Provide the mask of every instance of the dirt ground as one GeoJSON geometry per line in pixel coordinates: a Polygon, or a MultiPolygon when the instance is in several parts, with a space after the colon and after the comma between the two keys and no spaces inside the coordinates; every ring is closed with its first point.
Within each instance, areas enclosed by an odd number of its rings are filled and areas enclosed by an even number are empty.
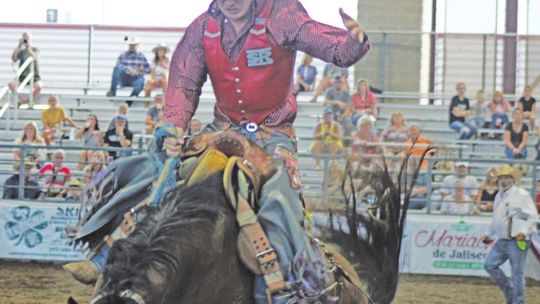
{"type": "MultiPolygon", "coordinates": [[[[0,261],[0,304],[53,304],[66,303],[67,296],[72,295],[82,303],[88,303],[91,292],[90,288],[76,282],[66,273],[62,269],[60,265],[48,263],[0,261]]],[[[503,303],[503,299],[501,293],[489,280],[480,278],[402,275],[399,288],[394,303],[402,304],[435,304],[458,303],[462,304],[503,303]]],[[[540,282],[529,281],[527,285],[527,304],[540,304],[540,282]]]]}

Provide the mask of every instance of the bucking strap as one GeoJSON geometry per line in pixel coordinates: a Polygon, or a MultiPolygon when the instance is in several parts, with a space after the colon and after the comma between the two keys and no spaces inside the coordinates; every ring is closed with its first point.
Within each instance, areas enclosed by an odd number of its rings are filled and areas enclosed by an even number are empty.
{"type": "Polygon", "coordinates": [[[238,249],[240,257],[246,267],[251,270],[254,274],[263,276],[268,287],[266,291],[268,299],[271,304],[271,295],[282,290],[286,289],[287,286],[280,268],[277,255],[275,251],[272,247],[262,227],[258,221],[257,216],[248,202],[249,197],[253,200],[256,196],[252,190],[259,188],[252,186],[245,186],[257,182],[254,174],[249,169],[238,157],[234,156],[229,158],[224,173],[224,186],[227,197],[231,205],[236,212],[236,216],[240,229],[238,240],[238,249]]]}

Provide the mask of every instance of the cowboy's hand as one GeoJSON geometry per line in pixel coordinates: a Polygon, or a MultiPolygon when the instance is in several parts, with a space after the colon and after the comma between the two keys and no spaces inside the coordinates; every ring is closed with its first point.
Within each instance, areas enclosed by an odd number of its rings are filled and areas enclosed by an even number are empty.
{"type": "Polygon", "coordinates": [[[482,236],[478,239],[484,243],[484,244],[488,244],[492,242],[493,240],[488,236],[486,235],[484,235],[482,236]]]}
{"type": "Polygon", "coordinates": [[[176,137],[169,137],[165,138],[164,143],[165,148],[168,156],[171,157],[175,157],[179,156],[181,149],[181,148],[184,143],[184,129],[180,128],[176,128],[176,137]]]}
{"type": "Polygon", "coordinates": [[[339,9],[339,13],[341,16],[342,20],[345,27],[350,32],[351,36],[356,38],[361,42],[365,41],[364,40],[364,31],[360,24],[350,16],[344,12],[342,8],[339,9]]]}
{"type": "Polygon", "coordinates": [[[519,233],[515,236],[516,240],[521,241],[526,239],[526,238],[525,234],[524,234],[520,232],[521,233],[519,233]]]}

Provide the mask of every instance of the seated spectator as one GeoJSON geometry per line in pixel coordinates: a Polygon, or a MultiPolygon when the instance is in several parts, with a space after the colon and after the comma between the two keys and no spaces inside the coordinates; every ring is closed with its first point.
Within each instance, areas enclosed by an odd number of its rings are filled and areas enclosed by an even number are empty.
{"type": "Polygon", "coordinates": [[[53,156],[52,163],[48,163],[43,166],[39,171],[41,183],[44,189],[46,197],[55,197],[61,192],[64,187],[66,182],[70,180],[71,176],[71,170],[64,163],[66,157],[65,152],[61,149],[57,149],[59,150],[54,151],[53,156]]]}
{"type": "Polygon", "coordinates": [[[153,65],[150,71],[150,79],[147,80],[145,88],[145,96],[150,97],[152,91],[156,89],[161,87],[164,94],[168,84],[168,76],[170,60],[169,56],[170,48],[161,42],[160,44],[152,49],[152,51],[154,54],[154,58],[152,61],[153,65]]]}
{"type": "Polygon", "coordinates": [[[64,189],[59,195],[58,198],[64,198],[65,202],[74,203],[80,202],[80,194],[82,190],[85,186],[82,182],[77,179],[74,178],[69,181],[64,189]]]}
{"type": "Polygon", "coordinates": [[[509,119],[507,114],[511,109],[511,105],[508,101],[504,100],[503,94],[499,91],[495,91],[493,96],[493,100],[486,103],[486,106],[489,110],[491,114],[491,128],[496,129],[501,129],[508,123],[509,119]]]}
{"type": "Polygon", "coordinates": [[[476,215],[480,213],[480,211],[475,205],[471,198],[465,194],[465,185],[463,181],[457,180],[454,184],[454,189],[452,194],[445,197],[443,204],[441,208],[441,214],[456,215],[476,215]]]}
{"type": "Polygon", "coordinates": [[[506,159],[527,159],[527,150],[526,146],[528,141],[529,133],[529,129],[527,125],[523,121],[523,111],[519,108],[514,108],[512,115],[513,122],[507,124],[505,128],[504,138],[505,144],[505,151],[504,151],[506,159]]]}
{"type": "Polygon", "coordinates": [[[296,73],[296,93],[303,92],[310,92],[314,90],[315,81],[317,76],[317,71],[316,67],[312,65],[313,57],[305,53],[301,65],[297,68],[296,73]]]}
{"type": "Polygon", "coordinates": [[[341,129],[340,125],[334,121],[332,109],[325,109],[322,122],[315,127],[313,135],[313,141],[311,145],[310,150],[316,160],[315,169],[320,169],[320,158],[321,154],[338,154],[343,152],[343,145],[341,129]]]}
{"type": "MultiPolygon", "coordinates": [[[[109,130],[105,133],[104,140],[104,144],[106,147],[123,148],[131,148],[133,139],[133,134],[126,126],[127,118],[122,115],[117,115],[114,119],[115,123],[115,127],[109,130]]],[[[109,155],[112,159],[116,159],[121,156],[127,156],[131,154],[129,152],[125,152],[109,151],[109,155]]]]}
{"type": "MultiPolygon", "coordinates": [[[[121,115],[125,117],[127,120],[128,115],[128,111],[129,107],[127,103],[123,103],[118,106],[118,108],[117,115],[121,115]]],[[[114,116],[109,123],[107,130],[110,130],[114,128],[115,126],[115,117],[117,116],[114,116]]],[[[129,129],[129,122],[130,121],[126,120],[126,128],[129,129]]]]}
{"type": "MultiPolygon", "coordinates": [[[[38,129],[36,123],[31,121],[26,124],[23,131],[23,135],[15,140],[15,145],[45,146],[45,142],[43,138],[38,134],[38,129]]],[[[37,149],[29,152],[36,157],[37,164],[46,160],[46,149],[37,149]]],[[[20,148],[13,148],[13,158],[15,161],[19,161],[21,152],[20,148]]]]}
{"type": "MultiPolygon", "coordinates": [[[[39,69],[39,49],[33,46],[31,36],[28,32],[24,32],[18,42],[17,46],[11,54],[11,58],[13,62],[18,62],[19,69],[29,57],[33,57],[34,60],[33,65],[33,86],[32,95],[34,99],[38,97],[43,87],[43,83],[40,76],[39,69]]],[[[16,93],[17,88],[19,84],[23,82],[30,73],[31,66],[27,66],[22,72],[18,78],[8,83],[8,87],[12,93],[16,93]]],[[[21,96],[21,102],[26,102],[29,100],[24,100],[21,96]]]]}
{"type": "Polygon", "coordinates": [[[366,79],[361,79],[357,84],[357,90],[352,96],[352,101],[350,105],[348,110],[351,114],[351,119],[352,125],[356,126],[359,119],[364,116],[367,116],[375,122],[375,114],[376,98],[373,93],[369,92],[369,85],[366,79]]]}
{"type": "Polygon", "coordinates": [[[337,66],[332,63],[327,63],[324,68],[322,78],[319,83],[315,91],[315,93],[310,102],[317,102],[317,98],[324,92],[331,88],[334,81],[335,77],[340,77],[343,82],[344,82],[343,87],[343,91],[349,92],[349,88],[347,80],[348,78],[348,68],[342,68],[337,66]]]}
{"type": "MultiPolygon", "coordinates": [[[[38,182],[34,180],[31,174],[31,170],[36,167],[36,160],[34,156],[26,156],[24,163],[25,167],[24,174],[24,197],[21,199],[42,199],[43,195],[38,182]]],[[[18,190],[20,178],[19,173],[19,167],[21,162],[19,161],[14,164],[14,168],[15,174],[10,177],[6,180],[4,184],[4,188],[3,199],[20,199],[18,190]]]]}
{"type": "Polygon", "coordinates": [[[459,133],[459,139],[469,139],[476,135],[476,127],[472,124],[465,120],[473,114],[470,108],[469,99],[465,97],[466,87],[464,83],[460,82],[456,86],[457,95],[452,98],[449,111],[449,124],[450,128],[459,133]]]}
{"type": "Polygon", "coordinates": [[[66,121],[73,127],[77,129],[78,127],[76,123],[71,119],[67,116],[63,108],[59,105],[59,101],[57,95],[49,95],[48,103],[49,107],[43,111],[41,116],[41,120],[43,124],[43,137],[47,145],[50,145],[57,137],[62,131],[62,127],[64,122],[66,121]]]}
{"type": "MultiPolygon", "coordinates": [[[[427,205],[427,196],[429,177],[428,173],[424,171],[420,170],[416,180],[414,186],[411,191],[411,196],[409,208],[415,210],[420,210],[424,209],[427,205]]],[[[414,174],[418,167],[418,159],[410,158],[407,162],[407,187],[410,187],[414,174]]]]}
{"type": "Polygon", "coordinates": [[[146,127],[145,132],[146,130],[146,134],[153,134],[153,132],[155,128],[159,123],[163,121],[163,111],[164,99],[164,95],[160,94],[159,94],[154,97],[154,99],[155,105],[148,109],[145,120],[146,127]]]}
{"type": "Polygon", "coordinates": [[[188,136],[191,136],[195,135],[200,132],[202,128],[202,124],[200,120],[196,119],[192,119],[189,124],[188,132],[188,136]]]}
{"type": "Polygon", "coordinates": [[[523,112],[524,119],[528,120],[530,129],[534,129],[535,124],[536,102],[535,98],[532,97],[533,87],[529,85],[525,86],[523,95],[515,105],[516,108],[520,108],[523,112]]]}
{"type": "Polygon", "coordinates": [[[472,112],[473,114],[471,118],[471,123],[474,124],[477,129],[482,128],[486,128],[490,127],[491,115],[490,111],[486,108],[485,103],[485,95],[484,90],[478,90],[476,94],[476,98],[474,103],[472,106],[472,112]]]}
{"type": "Polygon", "coordinates": [[[326,91],[325,95],[325,99],[323,103],[326,108],[331,108],[333,112],[334,118],[335,121],[340,123],[343,129],[343,134],[346,136],[350,135],[351,129],[350,118],[346,115],[346,111],[349,107],[351,97],[347,91],[343,90],[344,83],[341,77],[337,76],[334,80],[334,85],[326,91]]]}
{"type": "Polygon", "coordinates": [[[89,164],[84,168],[83,173],[84,171],[84,176],[82,182],[87,185],[89,182],[99,178],[105,171],[104,171],[106,160],[106,155],[105,157],[106,152],[102,151],[93,151],[91,160],[89,164]]]}
{"type": "MultiPolygon", "coordinates": [[[[149,73],[150,70],[150,66],[144,54],[138,51],[138,47],[140,42],[138,38],[133,36],[127,37],[127,35],[124,39],[129,46],[128,50],[120,54],[113,71],[110,91],[108,91],[106,95],[110,97],[115,96],[118,88],[126,86],[131,86],[134,88],[129,96],[138,96],[143,89],[145,84],[144,75],[149,73]]],[[[131,106],[132,101],[127,101],[127,105],[131,106]]]]}
{"type": "Polygon", "coordinates": [[[388,146],[384,148],[384,152],[386,156],[396,156],[400,154],[403,150],[403,146],[399,145],[405,143],[409,137],[409,131],[405,124],[405,120],[403,114],[400,112],[392,112],[390,120],[390,125],[383,131],[381,138],[383,143],[399,144],[397,145],[388,146]]]}
{"type": "MultiPolygon", "coordinates": [[[[432,143],[430,139],[421,135],[422,130],[420,125],[416,124],[411,124],[409,128],[409,137],[404,148],[405,154],[408,155],[409,153],[411,158],[419,160],[432,143]]],[[[420,167],[422,171],[423,170],[427,170],[429,167],[429,161],[425,158],[420,167]]],[[[432,155],[431,154],[427,154],[426,158],[432,155]]]]}
{"type": "Polygon", "coordinates": [[[357,129],[352,134],[352,153],[353,157],[361,158],[360,166],[365,167],[371,167],[371,165],[375,165],[378,161],[373,158],[364,158],[365,155],[371,155],[375,154],[380,153],[380,147],[377,143],[378,141],[378,137],[373,131],[373,123],[369,117],[365,116],[358,120],[357,129]]]}
{"type": "Polygon", "coordinates": [[[440,191],[442,198],[453,193],[455,182],[459,180],[463,181],[466,196],[473,197],[477,196],[478,182],[475,176],[468,175],[468,164],[465,162],[457,162],[455,168],[455,175],[449,175],[444,178],[442,184],[440,191]]]}
{"type": "Polygon", "coordinates": [[[479,205],[479,209],[484,212],[491,212],[493,209],[493,203],[496,195],[497,195],[499,188],[497,182],[497,178],[496,174],[497,172],[496,168],[490,168],[487,173],[485,181],[480,186],[475,200],[479,205]]]}
{"type": "MultiPolygon", "coordinates": [[[[85,124],[84,128],[79,128],[75,133],[75,138],[82,139],[83,147],[94,148],[103,146],[103,131],[100,131],[99,122],[97,116],[93,114],[89,114],[85,124]]],[[[81,171],[92,158],[93,150],[85,150],[80,153],[79,157],[78,170],[81,171]]]]}

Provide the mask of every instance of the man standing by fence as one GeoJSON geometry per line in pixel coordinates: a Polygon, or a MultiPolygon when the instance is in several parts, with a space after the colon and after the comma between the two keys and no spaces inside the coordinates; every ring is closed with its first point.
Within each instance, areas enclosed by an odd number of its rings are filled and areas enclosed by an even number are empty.
{"type": "Polygon", "coordinates": [[[515,186],[518,175],[518,169],[514,169],[508,165],[503,165],[497,172],[499,191],[494,202],[493,216],[488,235],[481,237],[486,244],[496,240],[486,259],[484,267],[494,281],[504,293],[507,304],[520,304],[525,303],[525,281],[524,270],[531,234],[535,232],[538,214],[531,196],[523,189],[515,186]],[[511,270],[511,279],[508,279],[500,267],[506,260],[510,260],[511,270]]]}

